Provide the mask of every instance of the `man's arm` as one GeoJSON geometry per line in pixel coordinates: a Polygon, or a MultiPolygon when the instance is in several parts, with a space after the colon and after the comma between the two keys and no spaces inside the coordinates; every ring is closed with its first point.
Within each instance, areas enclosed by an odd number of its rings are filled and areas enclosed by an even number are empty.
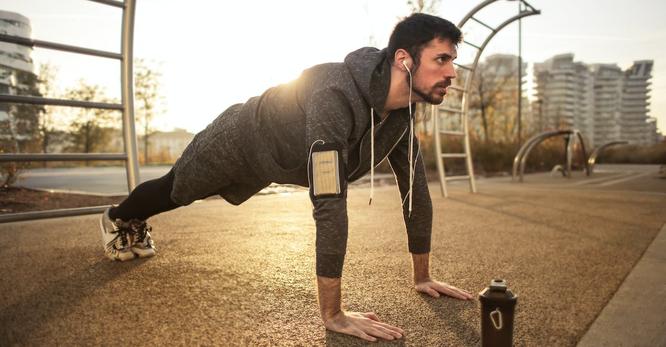
{"type": "Polygon", "coordinates": [[[429,269],[429,253],[417,254],[412,253],[413,267],[413,275],[415,287],[417,291],[425,293],[436,298],[440,296],[440,293],[463,300],[469,300],[473,298],[472,294],[464,290],[457,288],[446,283],[437,281],[430,278],[429,269]]]}
{"type": "Polygon", "coordinates": [[[403,203],[403,214],[408,236],[408,246],[413,262],[413,277],[416,290],[430,295],[434,297],[439,297],[440,293],[460,299],[467,300],[473,298],[470,293],[447,284],[430,278],[429,265],[429,259],[431,239],[432,217],[432,205],[429,193],[422,156],[419,150],[418,140],[414,137],[413,155],[416,159],[414,172],[413,193],[413,209],[410,217],[408,209],[409,176],[408,147],[409,136],[405,136],[389,156],[389,162],[397,181],[403,203]]]}
{"type": "Polygon", "coordinates": [[[348,106],[342,94],[325,90],[314,92],[306,98],[306,143],[311,151],[315,151],[319,148],[331,155],[331,151],[336,151],[340,161],[337,168],[329,158],[327,165],[313,159],[310,152],[308,172],[310,182],[314,182],[315,171],[333,183],[338,176],[338,184],[332,186],[339,187],[339,194],[315,194],[314,184],[310,184],[310,195],[313,206],[313,216],[316,226],[316,266],[318,293],[321,314],[325,327],[330,330],[359,337],[369,341],[375,341],[379,338],[391,340],[402,337],[403,330],[381,322],[374,313],[344,312],[341,306],[341,277],[346,250],[348,222],[346,204],[346,186],[347,144],[353,122],[348,113],[348,106]]]}

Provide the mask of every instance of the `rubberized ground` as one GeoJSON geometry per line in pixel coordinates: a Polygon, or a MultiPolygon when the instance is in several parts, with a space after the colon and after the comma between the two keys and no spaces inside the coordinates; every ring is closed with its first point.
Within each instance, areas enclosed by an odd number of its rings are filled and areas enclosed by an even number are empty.
{"type": "MultiPolygon", "coordinates": [[[[307,192],[255,197],[237,208],[220,200],[208,200],[152,218],[158,254],[155,258],[124,263],[111,262],[103,257],[96,215],[0,225],[0,345],[93,345],[119,343],[135,344],[274,345],[317,345],[350,346],[365,345],[360,339],[326,331],[320,321],[316,297],[314,262],[314,227],[307,192]]],[[[511,289],[519,295],[514,335],[515,345],[575,345],[612,297],[666,221],[666,181],[651,173],[639,178],[605,186],[599,185],[621,177],[600,173],[596,177],[609,179],[587,184],[575,184],[584,178],[567,179],[545,175],[530,175],[522,185],[503,179],[479,181],[479,194],[469,194],[465,185],[452,186],[448,200],[441,197],[438,183],[430,186],[435,211],[431,263],[433,277],[477,293],[493,278],[506,278],[511,289]]],[[[367,206],[368,189],[362,187],[349,190],[349,242],[343,276],[343,302],[347,310],[376,312],[382,320],[406,330],[405,339],[378,345],[442,346],[479,345],[479,301],[463,302],[447,298],[434,299],[414,291],[411,281],[411,266],[396,186],[377,188],[372,206],[367,206]]]]}

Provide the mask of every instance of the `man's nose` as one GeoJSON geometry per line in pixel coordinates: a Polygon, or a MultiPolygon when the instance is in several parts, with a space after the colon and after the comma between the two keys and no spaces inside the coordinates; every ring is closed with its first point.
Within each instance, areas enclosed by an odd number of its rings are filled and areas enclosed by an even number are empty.
{"type": "Polygon", "coordinates": [[[445,77],[451,79],[455,79],[457,76],[455,65],[451,62],[445,72],[446,73],[445,77]]]}

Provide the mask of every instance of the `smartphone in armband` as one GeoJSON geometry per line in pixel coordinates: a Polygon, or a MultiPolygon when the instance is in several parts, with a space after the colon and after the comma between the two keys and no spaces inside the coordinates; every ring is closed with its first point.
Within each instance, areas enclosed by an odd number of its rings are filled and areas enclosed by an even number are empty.
{"type": "Polygon", "coordinates": [[[310,161],[311,187],[310,191],[313,198],[336,197],[341,195],[343,188],[342,175],[344,174],[344,170],[338,147],[332,144],[318,145],[312,150],[310,161]]]}

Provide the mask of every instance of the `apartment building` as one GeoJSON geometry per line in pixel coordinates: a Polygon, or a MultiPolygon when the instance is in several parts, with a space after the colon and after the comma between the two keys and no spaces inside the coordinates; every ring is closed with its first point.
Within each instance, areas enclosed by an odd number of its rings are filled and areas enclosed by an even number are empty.
{"type": "Polygon", "coordinates": [[[555,56],[542,63],[536,63],[533,68],[536,87],[536,98],[533,109],[541,130],[568,128],[575,128],[581,131],[593,147],[612,141],[626,141],[632,144],[646,145],[656,143],[658,136],[654,118],[649,117],[650,81],[653,62],[649,60],[636,61],[630,68],[624,71],[617,64],[588,64],[574,61],[574,55],[570,53],[555,56]]]}

